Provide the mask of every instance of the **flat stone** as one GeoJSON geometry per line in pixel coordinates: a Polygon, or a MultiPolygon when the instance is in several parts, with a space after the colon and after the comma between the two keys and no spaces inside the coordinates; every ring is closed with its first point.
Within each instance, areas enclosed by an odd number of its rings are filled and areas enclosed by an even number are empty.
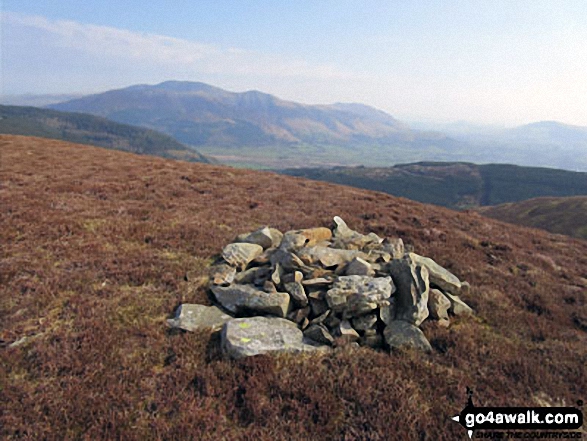
{"type": "Polygon", "coordinates": [[[284,284],[284,288],[286,292],[290,295],[293,302],[297,307],[305,307],[308,303],[308,298],[305,292],[304,287],[301,283],[297,282],[292,282],[284,284]]]}
{"type": "Polygon", "coordinates": [[[262,354],[296,353],[309,352],[324,353],[326,349],[308,344],[304,341],[304,335],[295,323],[281,318],[252,317],[231,320],[224,325],[221,334],[221,345],[224,354],[235,359],[262,354]]]}
{"type": "Polygon", "coordinates": [[[462,315],[474,315],[474,310],[464,302],[460,298],[460,297],[447,292],[445,292],[446,297],[450,300],[451,304],[449,311],[455,315],[459,316],[462,315]]]}
{"type": "Polygon", "coordinates": [[[428,271],[430,283],[438,287],[444,291],[455,294],[459,294],[461,287],[461,281],[454,275],[431,259],[426,257],[421,256],[414,253],[409,253],[410,259],[417,264],[426,267],[428,271]]]}
{"type": "Polygon", "coordinates": [[[304,280],[301,282],[303,286],[320,286],[322,287],[327,286],[332,284],[334,280],[331,278],[315,278],[313,279],[308,279],[304,280]]]}
{"type": "Polygon", "coordinates": [[[311,324],[309,325],[324,323],[324,322],[328,317],[331,313],[330,309],[329,311],[328,309],[326,312],[316,317],[309,322],[311,324]]]}
{"type": "Polygon", "coordinates": [[[311,247],[321,242],[328,241],[332,238],[332,233],[330,229],[322,227],[314,228],[289,231],[285,233],[281,242],[280,248],[289,251],[299,250],[303,247],[311,247]]]}
{"type": "Polygon", "coordinates": [[[348,342],[354,342],[358,341],[360,337],[357,331],[353,328],[348,320],[342,320],[338,326],[336,330],[337,337],[341,338],[348,342]]]}
{"type": "Polygon", "coordinates": [[[318,263],[325,267],[332,267],[348,263],[356,257],[365,257],[368,255],[356,250],[347,250],[334,248],[320,247],[306,247],[299,250],[297,254],[302,261],[307,265],[314,265],[318,263]]]}
{"type": "Polygon", "coordinates": [[[314,324],[309,326],[303,331],[303,335],[307,338],[321,344],[332,345],[334,341],[334,339],[325,326],[321,324],[314,324]]]}
{"type": "Polygon", "coordinates": [[[429,287],[428,272],[426,267],[418,265],[409,259],[402,259],[400,260],[393,260],[388,266],[392,277],[397,287],[397,291],[395,295],[395,320],[404,320],[419,326],[429,315],[428,307],[429,287]]]}
{"type": "Polygon", "coordinates": [[[325,296],[328,306],[336,312],[344,312],[347,318],[367,314],[378,306],[381,301],[389,298],[395,289],[392,281],[390,277],[385,277],[377,278],[366,276],[340,276],[334,283],[332,288],[328,290],[325,296]]]}
{"type": "Polygon", "coordinates": [[[288,310],[290,299],[290,295],[286,293],[274,292],[276,293],[268,293],[258,290],[255,286],[247,285],[233,285],[227,287],[217,286],[212,286],[211,289],[215,296],[217,301],[227,310],[237,315],[243,314],[247,315],[253,313],[274,315],[280,317],[285,317],[288,310]]]}
{"type": "Polygon", "coordinates": [[[231,243],[224,248],[222,252],[222,256],[227,263],[236,268],[245,269],[249,262],[250,262],[263,253],[263,249],[260,245],[247,243],[231,243]]]}
{"type": "Polygon", "coordinates": [[[370,263],[363,259],[359,257],[355,257],[347,266],[345,272],[347,276],[355,275],[364,276],[373,276],[375,273],[370,263]]]}
{"type": "Polygon", "coordinates": [[[227,285],[231,284],[234,280],[236,275],[236,269],[228,264],[220,263],[210,267],[209,276],[211,283],[217,285],[227,285]]]}
{"type": "Polygon", "coordinates": [[[208,306],[196,304],[183,304],[178,307],[174,318],[166,321],[171,328],[178,328],[183,330],[192,332],[200,330],[208,330],[215,331],[220,330],[225,323],[233,318],[215,306],[208,306]]]}
{"type": "Polygon", "coordinates": [[[440,290],[436,289],[431,289],[428,302],[428,306],[430,313],[431,317],[437,320],[448,320],[448,311],[451,306],[451,302],[440,290]]]}
{"type": "Polygon", "coordinates": [[[395,320],[385,327],[384,336],[386,342],[392,350],[398,348],[411,348],[427,352],[432,352],[432,347],[423,333],[417,326],[402,320],[395,320]]]}

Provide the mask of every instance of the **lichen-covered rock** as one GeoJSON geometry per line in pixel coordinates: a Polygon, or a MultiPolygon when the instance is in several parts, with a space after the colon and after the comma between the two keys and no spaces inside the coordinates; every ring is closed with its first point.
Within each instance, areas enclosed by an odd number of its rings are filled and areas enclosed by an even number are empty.
{"type": "Polygon", "coordinates": [[[318,347],[305,342],[303,332],[292,322],[281,318],[251,317],[231,320],[224,325],[221,334],[221,343],[224,354],[235,359],[262,354],[280,353],[323,352],[328,349],[318,347]]]}
{"type": "Polygon", "coordinates": [[[177,328],[192,332],[200,330],[206,330],[217,331],[228,321],[234,318],[225,313],[216,306],[208,306],[197,304],[183,304],[178,307],[174,318],[167,320],[168,325],[173,328],[177,328]]]}
{"type": "Polygon", "coordinates": [[[227,263],[236,268],[245,269],[249,262],[250,262],[263,253],[263,249],[260,245],[248,243],[232,243],[223,248],[222,256],[227,263]]]}
{"type": "Polygon", "coordinates": [[[397,287],[395,298],[395,302],[393,306],[395,313],[392,319],[399,320],[404,320],[418,326],[429,316],[428,306],[429,286],[428,272],[426,268],[417,264],[409,259],[402,259],[390,262],[389,269],[391,275],[397,287]]]}
{"type": "Polygon", "coordinates": [[[325,296],[328,306],[336,312],[344,312],[346,318],[364,315],[377,308],[381,301],[388,299],[391,295],[395,288],[390,277],[385,277],[377,278],[366,276],[340,276],[334,283],[332,288],[328,290],[325,296]]]}
{"type": "Polygon", "coordinates": [[[430,283],[438,287],[444,291],[456,294],[460,293],[461,285],[460,280],[454,275],[431,259],[414,253],[409,253],[410,259],[417,264],[426,267],[428,271],[430,283]]]}
{"type": "Polygon", "coordinates": [[[227,287],[213,285],[211,289],[216,299],[226,310],[238,315],[242,314],[247,315],[253,313],[274,315],[278,317],[285,317],[288,311],[290,299],[290,295],[286,293],[275,292],[269,293],[261,291],[254,286],[233,284],[227,287]]]}
{"type": "Polygon", "coordinates": [[[384,338],[390,349],[403,348],[411,348],[427,352],[431,352],[432,348],[422,331],[417,326],[402,320],[395,320],[385,327],[384,338]]]}

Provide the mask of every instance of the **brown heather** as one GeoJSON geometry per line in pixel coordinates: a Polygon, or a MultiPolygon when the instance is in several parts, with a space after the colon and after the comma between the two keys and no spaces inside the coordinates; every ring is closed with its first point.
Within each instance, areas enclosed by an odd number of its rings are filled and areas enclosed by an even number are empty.
{"type": "Polygon", "coordinates": [[[534,406],[546,403],[572,405],[587,398],[587,242],[489,220],[474,213],[459,213],[378,193],[265,173],[159,159],[36,138],[0,136],[1,185],[0,338],[0,437],[7,439],[89,440],[204,439],[250,440],[465,439],[464,428],[448,419],[463,409],[466,385],[474,388],[476,405],[534,406]],[[472,284],[472,292],[463,299],[477,310],[477,317],[456,319],[448,330],[426,322],[423,327],[435,350],[430,356],[407,352],[393,355],[368,349],[341,349],[325,357],[259,356],[235,362],[220,358],[214,336],[169,332],[164,322],[181,302],[210,303],[206,291],[206,268],[222,246],[238,234],[267,224],[283,230],[329,225],[334,214],[343,217],[354,230],[400,238],[472,284]],[[15,347],[8,346],[25,335],[30,339],[15,347]]]}

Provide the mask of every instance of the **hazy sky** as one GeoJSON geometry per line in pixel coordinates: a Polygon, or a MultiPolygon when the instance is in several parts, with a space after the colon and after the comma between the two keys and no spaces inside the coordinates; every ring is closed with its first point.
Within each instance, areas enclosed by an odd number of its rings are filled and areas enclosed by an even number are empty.
{"type": "Polygon", "coordinates": [[[362,102],[384,110],[401,119],[470,122],[512,125],[542,120],[553,120],[587,126],[587,0],[436,1],[254,0],[243,1],[174,0],[0,0],[2,9],[1,30],[1,85],[3,94],[95,92],[142,83],[153,84],[171,79],[201,81],[234,91],[255,89],[305,103],[362,102]]]}

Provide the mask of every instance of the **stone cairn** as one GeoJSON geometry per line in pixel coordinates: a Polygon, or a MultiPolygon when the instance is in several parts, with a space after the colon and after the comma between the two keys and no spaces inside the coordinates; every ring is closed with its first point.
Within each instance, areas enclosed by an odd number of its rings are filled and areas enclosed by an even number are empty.
{"type": "Polygon", "coordinates": [[[265,227],[251,233],[240,235],[223,249],[221,259],[210,268],[210,290],[219,307],[189,304],[178,307],[175,318],[168,320],[169,326],[189,331],[204,329],[221,330],[222,351],[229,357],[238,358],[264,353],[284,352],[328,351],[333,347],[352,344],[377,348],[393,348],[409,347],[427,352],[431,351],[431,345],[419,327],[424,320],[436,320],[440,326],[450,326],[450,315],[472,314],[472,309],[458,297],[471,287],[431,259],[408,251],[401,239],[381,238],[372,232],[366,236],[353,230],[337,215],[331,229],[322,227],[290,231],[283,234],[276,229],[265,227]]]}

